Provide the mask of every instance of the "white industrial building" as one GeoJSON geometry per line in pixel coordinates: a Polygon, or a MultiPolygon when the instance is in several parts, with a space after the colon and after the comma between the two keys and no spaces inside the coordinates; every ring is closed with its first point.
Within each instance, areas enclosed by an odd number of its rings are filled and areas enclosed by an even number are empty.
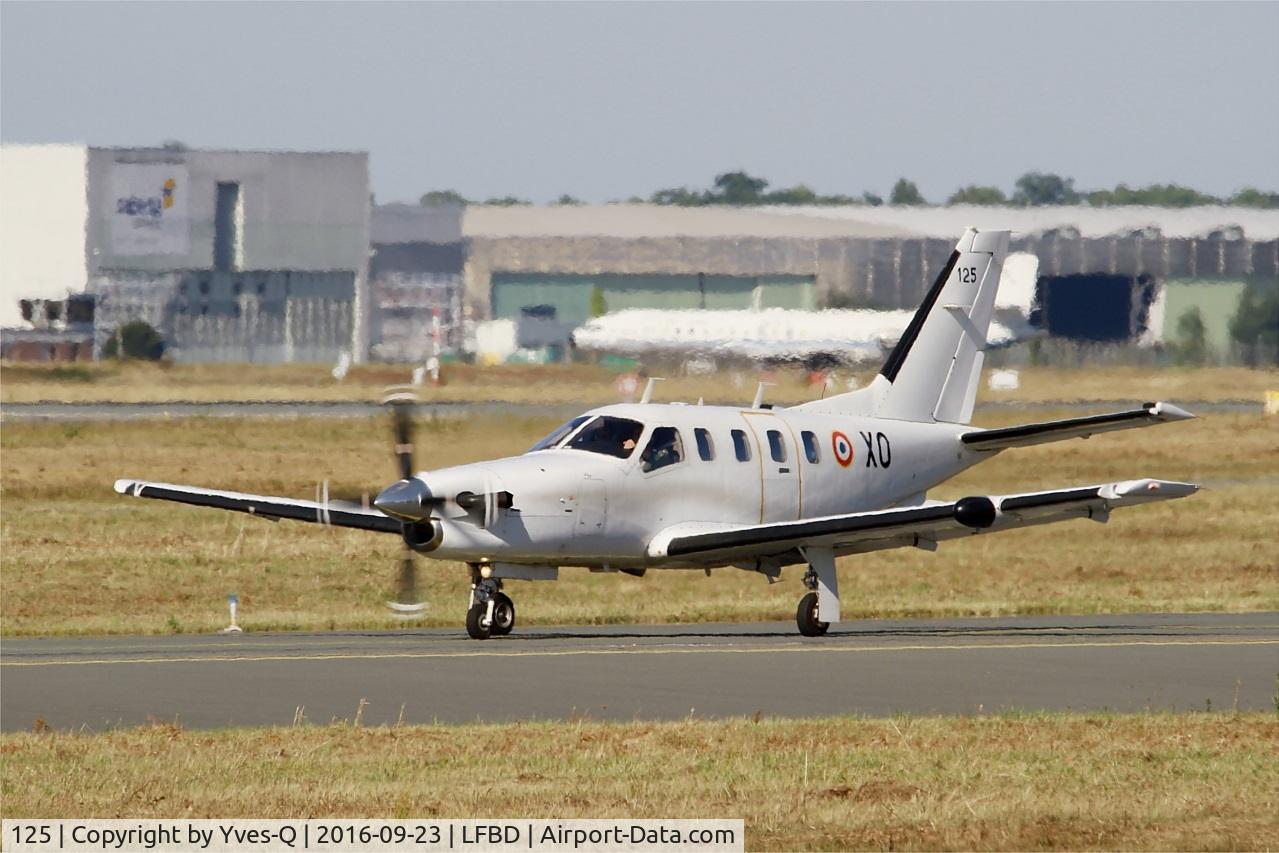
{"type": "Polygon", "coordinates": [[[175,360],[281,361],[330,359],[344,349],[359,359],[367,350],[367,294],[370,215],[368,156],[361,152],[262,152],[191,150],[179,146],[158,148],[103,148],[81,145],[5,145],[0,150],[0,327],[22,326],[21,300],[62,300],[84,294],[94,297],[99,335],[130,319],[145,319],[163,333],[175,360]]]}

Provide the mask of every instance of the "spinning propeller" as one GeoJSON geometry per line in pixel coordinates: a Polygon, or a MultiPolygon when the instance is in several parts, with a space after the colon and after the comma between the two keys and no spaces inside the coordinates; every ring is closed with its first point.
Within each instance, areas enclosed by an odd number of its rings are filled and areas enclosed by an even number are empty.
{"type": "MultiPolygon", "coordinates": [[[[411,500],[421,508],[424,489],[413,477],[413,411],[418,399],[410,392],[392,392],[382,402],[389,406],[392,417],[394,448],[400,480],[379,495],[377,505],[383,509],[383,503],[393,506],[401,497],[406,502],[411,500]]],[[[412,528],[419,527],[421,523],[402,519],[403,527],[400,562],[394,601],[387,602],[389,608],[401,617],[414,618],[424,614],[426,604],[418,600],[416,560],[415,553],[409,543],[415,532],[412,528]]]]}
{"type": "Polygon", "coordinates": [[[417,601],[416,565],[415,552],[432,550],[440,545],[444,532],[439,520],[445,504],[452,503],[466,514],[451,516],[458,521],[466,521],[486,530],[497,521],[502,511],[513,508],[514,496],[509,491],[501,491],[491,476],[478,472],[470,489],[463,487],[453,495],[456,484],[446,493],[433,493],[427,482],[414,475],[413,448],[413,414],[417,399],[413,393],[394,389],[383,401],[391,410],[395,452],[400,479],[383,490],[374,501],[374,505],[385,514],[400,521],[403,545],[396,600],[387,604],[396,612],[408,616],[420,615],[426,605],[417,601]]]}

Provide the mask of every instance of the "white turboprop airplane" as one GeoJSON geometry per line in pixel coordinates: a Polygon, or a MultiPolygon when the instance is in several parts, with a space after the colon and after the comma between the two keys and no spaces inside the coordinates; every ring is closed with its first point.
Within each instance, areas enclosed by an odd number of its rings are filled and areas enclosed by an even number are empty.
{"type": "Polygon", "coordinates": [[[477,640],[509,633],[515,622],[514,604],[502,590],[505,580],[554,580],[561,565],[641,575],[649,569],[700,569],[734,566],[777,579],[783,565],[807,564],[797,618],[800,634],[818,636],[841,619],[835,558],[899,546],[935,550],[940,541],[1077,518],[1106,521],[1113,509],[1191,495],[1196,485],[1143,478],[1023,494],[970,496],[951,503],[926,499],[927,490],[1006,449],[1191,418],[1190,414],[1167,403],[1149,403],[1128,411],[1004,428],[980,429],[969,426],[989,324],[1009,239],[1008,232],[968,230],[874,381],[864,389],[789,408],[745,407],[639,403],[598,407],[562,425],[523,455],[415,473],[407,405],[394,405],[401,479],[381,492],[370,509],[353,503],[315,502],[124,479],[114,485],[122,494],[401,535],[407,549],[400,590],[401,608],[413,609],[413,552],[467,563],[472,583],[466,630],[477,640]]]}

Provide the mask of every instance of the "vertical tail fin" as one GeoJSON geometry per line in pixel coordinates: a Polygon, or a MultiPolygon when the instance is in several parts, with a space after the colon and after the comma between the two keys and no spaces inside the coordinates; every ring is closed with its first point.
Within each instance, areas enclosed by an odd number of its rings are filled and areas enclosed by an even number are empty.
{"type": "Polygon", "coordinates": [[[969,228],[961,238],[948,261],[870,387],[865,390],[820,401],[820,410],[834,413],[863,414],[909,421],[966,423],[970,422],[1003,263],[1008,251],[1010,231],[979,231],[969,228]]]}
{"type": "Polygon", "coordinates": [[[906,420],[967,423],[971,416],[1003,263],[1008,250],[1010,232],[968,230],[961,238],[948,262],[880,372],[890,385],[876,406],[876,416],[906,420]]]}

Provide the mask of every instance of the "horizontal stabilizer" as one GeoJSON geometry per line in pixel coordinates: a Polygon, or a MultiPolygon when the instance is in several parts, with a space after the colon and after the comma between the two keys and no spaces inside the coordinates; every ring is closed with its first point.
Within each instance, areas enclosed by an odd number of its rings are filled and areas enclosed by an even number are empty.
{"type": "Polygon", "coordinates": [[[1074,438],[1085,438],[1098,433],[1141,427],[1195,418],[1192,414],[1168,402],[1145,403],[1141,408],[1127,411],[1009,427],[972,431],[961,436],[962,444],[973,450],[989,451],[1028,446],[1074,438]]]}

